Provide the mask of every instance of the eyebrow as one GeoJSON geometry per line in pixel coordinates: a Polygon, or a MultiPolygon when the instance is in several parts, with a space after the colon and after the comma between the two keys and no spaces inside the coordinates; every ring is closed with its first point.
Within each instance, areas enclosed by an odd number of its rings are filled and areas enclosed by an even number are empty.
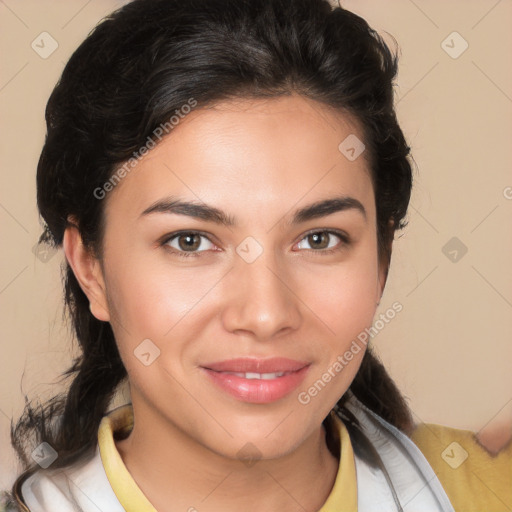
{"type": "MultiPolygon", "coordinates": [[[[230,227],[236,226],[237,222],[236,218],[217,208],[206,204],[192,201],[187,201],[175,196],[171,196],[166,198],[158,200],[147,208],[141,213],[140,217],[156,213],[177,214],[184,215],[225,226],[230,227]]],[[[326,216],[342,211],[353,210],[360,212],[366,220],[366,211],[362,203],[358,200],[354,198],[346,196],[340,196],[332,198],[321,200],[306,206],[295,211],[292,219],[289,224],[295,225],[326,216]]]]}

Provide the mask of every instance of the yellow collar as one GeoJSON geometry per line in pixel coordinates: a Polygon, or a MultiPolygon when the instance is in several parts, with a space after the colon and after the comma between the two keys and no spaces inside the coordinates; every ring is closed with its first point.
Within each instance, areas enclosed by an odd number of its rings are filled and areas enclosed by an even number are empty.
{"type": "MultiPolygon", "coordinates": [[[[102,419],[98,432],[98,438],[99,450],[105,471],[111,486],[119,501],[127,512],[157,512],[137,485],[125,465],[116,447],[114,440],[114,432],[121,431],[130,431],[133,427],[134,420],[132,404],[127,404],[112,411],[102,419]]],[[[356,474],[353,451],[348,431],[343,423],[336,415],[332,414],[340,436],[340,463],[333,489],[319,512],[357,512],[357,487],[356,474]]]]}

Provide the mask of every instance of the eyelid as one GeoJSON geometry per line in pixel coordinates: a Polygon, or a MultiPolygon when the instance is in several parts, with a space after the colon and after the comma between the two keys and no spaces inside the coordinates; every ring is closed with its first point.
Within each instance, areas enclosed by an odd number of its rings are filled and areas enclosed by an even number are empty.
{"type": "Polygon", "coordinates": [[[326,227],[324,228],[315,228],[310,230],[303,234],[299,240],[299,242],[308,236],[315,233],[323,232],[336,235],[341,238],[343,242],[347,243],[351,243],[351,238],[349,234],[343,230],[335,228],[330,228],[326,227]]]}
{"type": "MultiPolygon", "coordinates": [[[[327,233],[331,235],[335,235],[341,239],[341,245],[345,246],[351,243],[351,238],[349,234],[342,230],[334,228],[314,228],[302,234],[300,238],[292,245],[295,245],[302,241],[310,235],[317,233],[327,233]]],[[[172,240],[184,234],[196,234],[204,237],[211,243],[215,245],[215,242],[210,239],[210,237],[215,238],[209,233],[200,230],[191,229],[187,230],[179,230],[165,235],[158,241],[158,245],[165,246],[172,240]]],[[[208,252],[208,250],[194,251],[181,251],[169,246],[169,251],[180,256],[198,256],[204,252],[208,252]]],[[[337,246],[333,248],[317,250],[313,249],[306,249],[309,251],[320,254],[328,254],[339,250],[341,249],[337,246]]]]}
{"type": "MultiPolygon", "coordinates": [[[[189,234],[199,235],[205,238],[214,245],[218,245],[210,238],[216,238],[210,234],[200,230],[191,229],[187,230],[181,230],[167,234],[162,237],[158,240],[158,246],[166,246],[169,242],[178,237],[182,235],[189,234]]],[[[190,251],[181,251],[169,246],[168,246],[171,252],[181,254],[189,255],[200,254],[203,252],[207,252],[207,250],[195,251],[196,252],[190,251]]]]}

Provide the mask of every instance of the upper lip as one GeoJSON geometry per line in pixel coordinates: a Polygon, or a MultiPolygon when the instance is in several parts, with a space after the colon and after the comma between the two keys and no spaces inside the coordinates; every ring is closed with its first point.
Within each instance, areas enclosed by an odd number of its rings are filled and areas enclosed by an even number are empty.
{"type": "Polygon", "coordinates": [[[279,357],[275,358],[262,359],[256,358],[239,358],[210,363],[202,365],[203,367],[214,371],[223,372],[233,372],[244,373],[248,372],[257,373],[268,373],[289,372],[298,371],[311,363],[279,357]]]}

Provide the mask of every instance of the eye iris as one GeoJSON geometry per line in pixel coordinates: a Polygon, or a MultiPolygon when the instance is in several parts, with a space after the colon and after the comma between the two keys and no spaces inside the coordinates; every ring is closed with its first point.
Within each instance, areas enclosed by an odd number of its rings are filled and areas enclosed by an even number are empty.
{"type": "Polygon", "coordinates": [[[200,239],[199,235],[195,234],[184,234],[186,235],[181,235],[178,237],[178,241],[180,248],[186,251],[190,251],[198,248],[200,244],[200,239]],[[183,239],[186,239],[187,241],[185,245],[181,243],[183,239]],[[195,236],[195,242],[194,244],[193,240],[195,236]]]}
{"type": "Polygon", "coordinates": [[[308,235],[308,240],[312,247],[320,248],[320,249],[328,247],[329,237],[327,233],[323,232],[318,232],[320,233],[315,233],[308,235]],[[322,238],[324,243],[325,244],[319,243],[321,244],[311,243],[313,241],[318,242],[318,241],[322,242],[322,238]]]}

